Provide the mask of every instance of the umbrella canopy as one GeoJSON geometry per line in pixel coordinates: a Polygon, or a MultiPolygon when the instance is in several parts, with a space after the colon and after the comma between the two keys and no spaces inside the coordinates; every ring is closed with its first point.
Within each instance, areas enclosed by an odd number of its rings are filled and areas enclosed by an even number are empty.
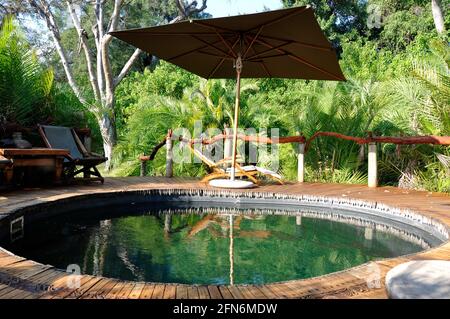
{"type": "Polygon", "coordinates": [[[235,61],[240,53],[244,66],[241,77],[246,78],[294,78],[320,80],[346,80],[339,66],[335,52],[323,33],[315,18],[313,9],[307,6],[246,15],[200,20],[193,20],[153,27],[127,30],[112,32],[112,35],[149,53],[181,67],[206,79],[215,78],[236,78],[236,72],[234,68],[235,61]]]}
{"type": "Polygon", "coordinates": [[[343,81],[345,78],[341,70],[334,50],[317,23],[312,8],[305,6],[247,15],[201,20],[191,20],[168,25],[111,32],[112,35],[149,53],[183,68],[206,79],[217,78],[237,78],[235,109],[231,179],[235,178],[237,135],[241,77],[246,78],[288,78],[343,81]]]}

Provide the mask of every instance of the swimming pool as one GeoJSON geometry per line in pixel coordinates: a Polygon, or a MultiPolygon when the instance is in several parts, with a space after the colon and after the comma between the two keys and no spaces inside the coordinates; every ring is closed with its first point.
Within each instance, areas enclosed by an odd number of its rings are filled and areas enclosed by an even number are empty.
{"type": "Polygon", "coordinates": [[[6,239],[2,245],[19,255],[63,269],[76,264],[82,273],[135,281],[196,284],[260,284],[314,277],[350,268],[375,259],[394,257],[414,253],[440,244],[443,240],[435,228],[406,222],[407,216],[389,213],[379,208],[375,215],[375,209],[356,205],[344,205],[319,198],[315,200],[308,198],[275,198],[264,194],[249,196],[218,196],[190,191],[155,192],[126,193],[84,197],[37,207],[34,212],[34,220],[26,225],[23,238],[10,243],[6,239]]]}

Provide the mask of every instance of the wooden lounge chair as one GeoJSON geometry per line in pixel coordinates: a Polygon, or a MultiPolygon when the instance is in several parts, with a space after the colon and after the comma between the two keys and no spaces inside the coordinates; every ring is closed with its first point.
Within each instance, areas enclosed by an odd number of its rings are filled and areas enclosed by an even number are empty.
{"type": "Polygon", "coordinates": [[[88,152],[77,135],[74,129],[66,127],[54,126],[50,126],[38,125],[39,132],[48,148],[69,149],[70,155],[64,159],[64,177],[67,181],[75,178],[76,175],[83,173],[83,177],[82,180],[89,181],[99,181],[104,184],[104,179],[101,175],[96,166],[106,161],[108,159],[92,152],[88,152]],[[92,174],[96,177],[91,177],[92,174]]]}
{"type": "Polygon", "coordinates": [[[9,183],[12,178],[12,167],[13,163],[12,160],[11,160],[0,155],[0,174],[2,170],[3,172],[4,177],[2,181],[2,175],[0,175],[0,189],[4,187],[6,187],[3,185],[8,183],[9,183]]]}
{"type": "MultiPolygon", "coordinates": [[[[223,159],[217,162],[215,162],[197,150],[193,148],[191,144],[187,144],[193,154],[197,157],[211,169],[212,173],[209,174],[202,179],[202,182],[208,182],[211,180],[221,178],[226,178],[230,176],[231,172],[231,167],[227,167],[231,164],[231,159],[223,159]]],[[[260,184],[260,182],[256,176],[259,175],[263,175],[268,177],[274,180],[280,184],[284,184],[282,176],[272,171],[253,165],[249,165],[241,166],[238,162],[243,162],[242,159],[236,161],[236,168],[235,177],[245,177],[247,178],[256,184],[260,184]]]]}
{"type": "Polygon", "coordinates": [[[6,167],[8,167],[12,165],[12,161],[11,160],[6,158],[1,155],[0,156],[0,168],[2,168],[2,169],[6,167]]]}

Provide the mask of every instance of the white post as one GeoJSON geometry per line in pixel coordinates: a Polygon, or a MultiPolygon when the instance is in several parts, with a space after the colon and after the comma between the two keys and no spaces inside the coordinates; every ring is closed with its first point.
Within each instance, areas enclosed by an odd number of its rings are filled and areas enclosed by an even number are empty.
{"type": "Polygon", "coordinates": [[[368,144],[368,187],[377,187],[377,144],[372,142],[368,144]]]}
{"type": "Polygon", "coordinates": [[[231,159],[233,154],[233,142],[231,138],[228,138],[233,135],[233,131],[232,128],[225,127],[225,131],[226,137],[224,141],[224,159],[231,159]]]}
{"type": "Polygon", "coordinates": [[[298,183],[303,183],[304,181],[304,162],[305,144],[303,143],[299,143],[298,148],[298,157],[297,155],[298,161],[298,183]]]}
{"type": "Polygon", "coordinates": [[[172,134],[172,130],[169,130],[166,139],[166,177],[173,177],[173,147],[172,134]]]}

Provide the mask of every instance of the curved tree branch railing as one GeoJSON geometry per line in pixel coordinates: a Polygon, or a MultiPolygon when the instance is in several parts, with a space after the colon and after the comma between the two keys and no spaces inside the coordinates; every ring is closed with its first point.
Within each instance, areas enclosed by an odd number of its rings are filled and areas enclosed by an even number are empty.
{"type": "Polygon", "coordinates": [[[334,132],[324,132],[318,131],[306,141],[305,147],[305,151],[308,151],[312,142],[319,137],[324,136],[347,140],[352,141],[360,145],[364,144],[375,143],[390,143],[400,145],[427,144],[442,145],[450,145],[450,136],[419,136],[403,137],[381,136],[372,136],[369,132],[369,136],[365,138],[350,136],[334,132]]]}
{"type": "MultiPolygon", "coordinates": [[[[450,143],[450,136],[414,136],[404,137],[382,136],[374,136],[369,131],[367,137],[358,137],[350,136],[334,132],[323,132],[319,131],[314,134],[308,139],[301,135],[285,137],[281,137],[273,139],[268,137],[252,136],[241,134],[238,135],[238,139],[248,142],[267,144],[299,143],[298,154],[298,182],[303,182],[304,178],[304,155],[310,148],[312,142],[319,137],[332,137],[345,140],[352,141],[360,145],[368,144],[368,187],[377,187],[377,143],[389,143],[399,145],[427,144],[448,146],[450,143]]],[[[227,128],[224,133],[205,139],[187,139],[181,136],[177,137],[173,135],[172,130],[169,130],[167,136],[160,143],[155,146],[150,155],[142,155],[138,158],[141,162],[141,176],[145,176],[146,172],[146,162],[154,159],[160,148],[167,144],[166,167],[166,177],[172,177],[173,173],[172,167],[173,163],[172,158],[172,151],[173,141],[178,141],[191,144],[196,144],[209,145],[221,140],[232,139],[232,134],[227,133],[227,128]]]]}
{"type": "MultiPolygon", "coordinates": [[[[152,152],[148,155],[143,155],[139,156],[140,161],[145,161],[154,160],[155,157],[159,149],[166,145],[168,139],[171,139],[173,141],[178,141],[191,144],[191,145],[195,144],[210,145],[215,143],[221,140],[230,139],[234,137],[229,134],[220,134],[208,139],[187,139],[181,136],[177,137],[173,136],[172,132],[170,129],[165,138],[153,148],[152,152]]],[[[238,134],[238,139],[245,142],[250,142],[264,144],[275,144],[298,143],[305,143],[307,139],[303,136],[299,135],[297,136],[281,137],[274,139],[268,137],[252,136],[242,134],[238,134]]]]}

